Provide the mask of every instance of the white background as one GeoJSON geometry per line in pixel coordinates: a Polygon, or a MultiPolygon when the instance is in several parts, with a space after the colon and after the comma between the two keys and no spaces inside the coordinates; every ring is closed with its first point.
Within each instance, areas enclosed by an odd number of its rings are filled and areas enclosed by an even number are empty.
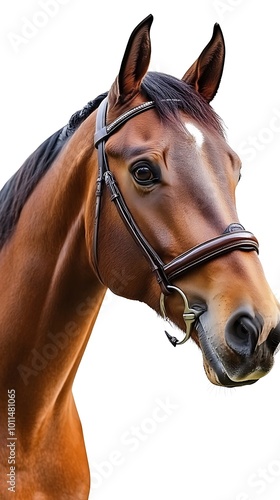
{"type": "MultiPolygon", "coordinates": [[[[151,68],[181,77],[210,39],[214,22],[218,21],[223,29],[227,51],[225,70],[220,89],[212,105],[225,122],[230,143],[243,159],[242,179],[237,193],[240,221],[259,238],[261,249],[260,257],[272,289],[280,296],[279,228],[279,140],[280,134],[279,15],[277,2],[272,0],[171,1],[144,0],[140,2],[77,0],[16,0],[2,5],[1,26],[1,164],[0,179],[2,185],[41,142],[67,122],[71,114],[109,87],[117,74],[128,38],[134,26],[151,12],[155,18],[152,28],[152,61],[151,68]],[[46,13],[46,3],[53,8],[46,13]]],[[[255,385],[231,390],[212,386],[204,374],[200,352],[191,342],[175,350],[164,338],[162,322],[146,306],[124,300],[108,293],[78,373],[74,390],[84,430],[93,483],[91,498],[98,500],[122,499],[201,500],[278,500],[280,496],[280,411],[279,400],[280,362],[278,357],[271,373],[255,385]]]]}

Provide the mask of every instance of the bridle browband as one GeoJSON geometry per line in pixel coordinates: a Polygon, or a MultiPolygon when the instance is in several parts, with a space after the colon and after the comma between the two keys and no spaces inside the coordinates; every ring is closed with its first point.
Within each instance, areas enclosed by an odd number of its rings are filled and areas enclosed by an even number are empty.
{"type": "Polygon", "coordinates": [[[233,250],[252,251],[258,251],[258,241],[252,233],[247,231],[238,223],[231,224],[222,234],[199,245],[181,254],[165,265],[160,257],[151,246],[134,220],[128,208],[109,167],[105,150],[105,141],[130,119],[145,111],[155,107],[155,103],[151,101],[145,102],[125,112],[110,124],[106,126],[106,114],[108,101],[106,97],[97,108],[96,129],[94,140],[94,144],[98,151],[98,173],[96,195],[93,260],[98,279],[102,282],[98,264],[98,233],[102,194],[104,182],[109,191],[111,199],[114,203],[125,225],[150,265],[151,270],[155,275],[161,288],[160,307],[163,318],[167,319],[165,307],[165,297],[175,291],[180,295],[184,303],[184,311],[183,316],[186,326],[185,336],[181,342],[167,334],[169,339],[173,345],[183,344],[189,338],[192,325],[203,311],[190,308],[187,298],[183,291],[173,285],[173,280],[190,270],[209,261],[233,250]]]}

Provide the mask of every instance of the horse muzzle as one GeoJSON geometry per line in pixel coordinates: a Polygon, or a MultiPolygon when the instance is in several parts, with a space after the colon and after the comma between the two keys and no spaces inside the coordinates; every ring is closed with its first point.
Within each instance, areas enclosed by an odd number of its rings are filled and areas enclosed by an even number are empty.
{"type": "Polygon", "coordinates": [[[271,329],[266,339],[260,343],[260,340],[263,329],[263,319],[257,314],[254,316],[245,309],[240,309],[231,316],[225,326],[224,342],[218,342],[215,334],[211,334],[211,330],[207,316],[207,312],[201,315],[196,323],[196,329],[198,336],[200,347],[203,354],[205,371],[210,381],[216,385],[228,387],[235,387],[243,385],[253,384],[268,373],[272,368],[274,360],[274,355],[277,351],[280,341],[280,322],[276,328],[271,329]]]}
{"type": "MultiPolygon", "coordinates": [[[[275,354],[280,343],[280,322],[277,327],[271,329],[267,337],[263,340],[265,322],[260,314],[254,314],[250,307],[240,307],[230,316],[225,325],[222,340],[215,328],[206,307],[195,305],[191,307],[185,294],[180,288],[173,286],[168,287],[170,293],[176,293],[182,299],[184,308],[182,314],[185,326],[184,336],[181,340],[165,331],[167,337],[173,346],[184,344],[190,338],[192,331],[196,331],[199,345],[203,354],[205,371],[210,381],[216,385],[231,387],[252,384],[268,373],[272,367],[275,354]]],[[[166,296],[161,293],[160,302],[160,312],[164,319],[168,321],[165,305],[166,296]]]]}

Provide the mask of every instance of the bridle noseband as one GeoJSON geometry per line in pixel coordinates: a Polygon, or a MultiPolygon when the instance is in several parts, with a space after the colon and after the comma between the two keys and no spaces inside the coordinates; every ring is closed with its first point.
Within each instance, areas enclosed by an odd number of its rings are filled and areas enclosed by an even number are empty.
{"type": "Polygon", "coordinates": [[[94,265],[98,278],[103,282],[99,272],[98,259],[98,232],[103,186],[105,184],[116,207],[125,225],[148,262],[161,288],[160,309],[163,318],[167,319],[165,307],[165,297],[176,291],[183,298],[184,306],[183,318],[186,325],[186,331],[183,340],[179,342],[176,338],[166,334],[173,345],[183,344],[190,337],[192,325],[203,311],[190,307],[187,297],[182,290],[173,285],[173,280],[190,270],[196,267],[233,250],[258,251],[258,241],[252,233],[247,231],[238,223],[230,224],[223,234],[207,241],[181,254],[165,265],[146,239],[134,220],[128,208],[109,167],[105,150],[105,143],[109,136],[116,132],[122,125],[132,118],[145,111],[156,107],[153,101],[146,102],[129,110],[113,121],[110,125],[106,125],[107,97],[101,103],[97,111],[96,128],[94,139],[95,146],[98,150],[98,173],[96,195],[93,259],[94,265]]]}

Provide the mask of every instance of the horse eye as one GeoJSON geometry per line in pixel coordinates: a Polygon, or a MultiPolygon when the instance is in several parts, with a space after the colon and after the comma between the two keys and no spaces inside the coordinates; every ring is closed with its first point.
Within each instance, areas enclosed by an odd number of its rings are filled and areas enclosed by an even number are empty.
{"type": "Polygon", "coordinates": [[[159,180],[158,178],[153,171],[153,170],[150,166],[146,165],[138,165],[140,166],[135,166],[135,167],[132,172],[132,174],[136,182],[141,185],[148,185],[153,183],[159,180]]]}
{"type": "Polygon", "coordinates": [[[136,180],[141,181],[147,181],[152,179],[153,177],[153,175],[151,171],[148,167],[138,167],[134,172],[134,176],[136,180]]]}

